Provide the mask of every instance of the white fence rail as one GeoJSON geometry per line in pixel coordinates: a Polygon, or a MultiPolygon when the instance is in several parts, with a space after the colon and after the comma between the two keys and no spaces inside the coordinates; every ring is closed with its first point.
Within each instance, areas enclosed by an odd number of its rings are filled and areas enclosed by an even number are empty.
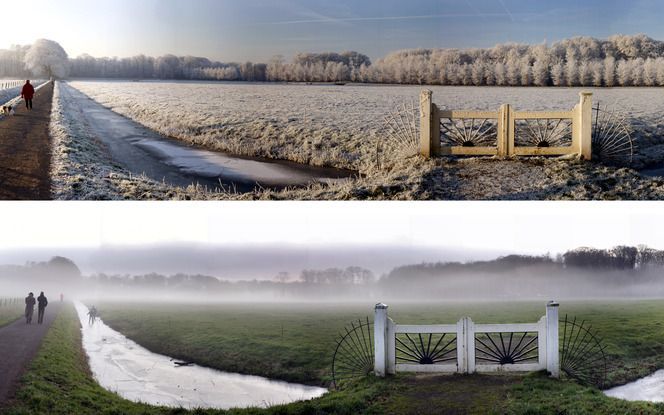
{"type": "Polygon", "coordinates": [[[376,304],[374,317],[375,359],[374,369],[377,376],[402,372],[474,373],[481,372],[526,372],[546,370],[554,377],[559,377],[558,304],[551,301],[546,307],[546,314],[537,323],[493,324],[477,324],[468,317],[461,318],[456,324],[428,325],[398,325],[388,315],[388,305],[376,304]]]}
{"type": "Polygon", "coordinates": [[[26,81],[8,80],[0,80],[0,90],[10,89],[19,87],[26,81]]]}

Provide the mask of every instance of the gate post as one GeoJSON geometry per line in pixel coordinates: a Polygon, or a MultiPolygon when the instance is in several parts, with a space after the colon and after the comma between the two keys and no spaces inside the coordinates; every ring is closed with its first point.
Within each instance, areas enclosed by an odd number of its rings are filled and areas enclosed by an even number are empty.
{"type": "Polygon", "coordinates": [[[386,354],[387,364],[386,370],[387,374],[393,375],[396,374],[396,335],[395,331],[396,329],[394,321],[388,317],[387,320],[387,329],[386,334],[387,338],[386,342],[387,352],[386,354]]]}
{"type": "Polygon", "coordinates": [[[546,352],[547,356],[546,360],[547,370],[552,378],[559,378],[560,374],[559,351],[559,319],[558,314],[559,304],[554,301],[550,301],[546,307],[547,334],[546,345],[546,352]]]}
{"type": "Polygon", "coordinates": [[[578,121],[577,125],[579,129],[578,135],[579,145],[579,155],[584,160],[590,161],[592,157],[592,100],[593,92],[584,91],[579,93],[580,101],[577,110],[578,121]]]}
{"type": "Polygon", "coordinates": [[[471,374],[475,373],[476,369],[475,348],[475,325],[470,317],[466,317],[466,363],[467,373],[471,374]]]}
{"type": "Polygon", "coordinates": [[[467,364],[467,327],[466,318],[464,317],[457,322],[457,373],[467,373],[468,369],[467,364]]]}
{"type": "Polygon", "coordinates": [[[504,104],[500,107],[498,123],[497,146],[498,146],[497,153],[498,157],[506,157],[510,155],[510,138],[513,134],[510,133],[511,125],[511,106],[508,104],[504,104]]]}
{"type": "Polygon", "coordinates": [[[432,96],[433,92],[430,90],[422,90],[420,96],[420,154],[426,158],[430,158],[432,154],[432,130],[431,128],[433,116],[432,106],[433,107],[432,96]]]}
{"type": "Polygon", "coordinates": [[[374,354],[375,358],[374,365],[374,372],[376,376],[385,377],[386,373],[387,357],[387,344],[386,340],[388,319],[387,314],[388,305],[381,303],[375,305],[374,322],[374,339],[375,349],[374,354]]]}

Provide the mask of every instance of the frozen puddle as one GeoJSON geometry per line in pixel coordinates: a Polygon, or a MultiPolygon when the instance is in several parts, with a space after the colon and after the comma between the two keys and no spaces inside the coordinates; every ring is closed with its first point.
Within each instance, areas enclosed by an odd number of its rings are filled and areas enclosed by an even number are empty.
{"type": "Polygon", "coordinates": [[[105,144],[111,158],[135,174],[144,174],[157,181],[165,181],[173,185],[185,187],[192,184],[201,184],[213,189],[223,186],[242,192],[252,190],[257,187],[280,188],[306,185],[313,182],[332,183],[352,176],[352,172],[331,168],[316,167],[292,162],[240,157],[193,147],[166,137],[108,109],[67,84],[61,83],[60,93],[67,103],[67,110],[76,112],[77,117],[85,123],[96,137],[105,144]]]}
{"type": "Polygon", "coordinates": [[[106,325],[99,318],[92,327],[88,324],[87,307],[80,303],[75,303],[76,309],[81,322],[83,347],[88,356],[90,368],[95,378],[101,386],[131,401],[172,407],[229,409],[230,408],[263,407],[319,397],[326,393],[326,389],[271,380],[264,378],[223,372],[195,365],[189,366],[177,367],[169,357],[152,353],[106,325]]]}
{"type": "Polygon", "coordinates": [[[651,375],[631,383],[604,391],[607,396],[632,401],[664,402],[664,370],[659,370],[651,375]]]}

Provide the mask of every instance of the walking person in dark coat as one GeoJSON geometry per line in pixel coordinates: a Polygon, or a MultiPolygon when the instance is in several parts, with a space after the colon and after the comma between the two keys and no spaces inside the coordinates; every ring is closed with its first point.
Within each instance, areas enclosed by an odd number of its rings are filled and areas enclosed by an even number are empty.
{"type": "Polygon", "coordinates": [[[32,102],[34,95],[35,91],[33,86],[30,84],[30,80],[26,80],[26,84],[23,87],[21,93],[21,99],[22,97],[25,101],[27,110],[32,110],[32,102]]]}
{"type": "Polygon", "coordinates": [[[42,324],[43,323],[43,319],[46,306],[48,305],[48,301],[46,296],[45,296],[43,292],[41,292],[39,297],[37,298],[38,306],[38,324],[42,324]]]}
{"type": "Polygon", "coordinates": [[[32,292],[30,292],[28,296],[28,297],[25,298],[25,305],[26,303],[25,312],[26,322],[27,324],[31,324],[34,311],[34,308],[36,301],[32,292]]]}

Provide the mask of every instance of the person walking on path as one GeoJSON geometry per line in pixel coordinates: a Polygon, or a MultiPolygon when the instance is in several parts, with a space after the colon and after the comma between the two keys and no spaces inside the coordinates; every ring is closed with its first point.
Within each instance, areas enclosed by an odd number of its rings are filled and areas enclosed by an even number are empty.
{"type": "Polygon", "coordinates": [[[25,303],[26,305],[25,310],[26,324],[31,324],[34,311],[34,308],[36,301],[32,292],[30,292],[28,296],[28,297],[25,298],[25,303]]]}
{"type": "Polygon", "coordinates": [[[21,98],[23,98],[25,102],[27,110],[32,110],[32,102],[34,95],[34,91],[35,93],[34,87],[30,84],[30,80],[26,80],[26,82],[22,89],[21,94],[21,98]]]}
{"type": "Polygon", "coordinates": [[[98,312],[95,306],[92,306],[89,310],[88,314],[89,318],[89,325],[93,325],[95,322],[98,315],[98,312]]]}
{"type": "Polygon", "coordinates": [[[44,294],[44,292],[41,292],[39,297],[37,298],[38,306],[38,324],[42,324],[44,315],[45,309],[48,304],[48,302],[47,298],[44,294]]]}

